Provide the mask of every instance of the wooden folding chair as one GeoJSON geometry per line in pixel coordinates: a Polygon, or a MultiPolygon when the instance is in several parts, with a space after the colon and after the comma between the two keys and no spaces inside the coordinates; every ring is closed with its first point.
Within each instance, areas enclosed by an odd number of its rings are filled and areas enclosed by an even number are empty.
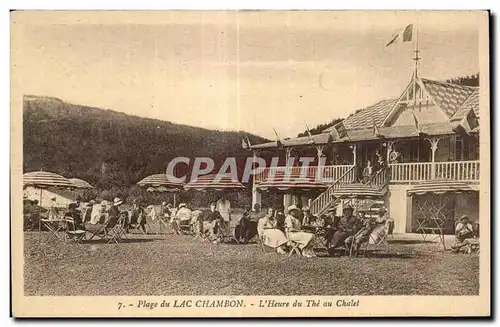
{"type": "Polygon", "coordinates": [[[301,250],[299,248],[299,243],[290,240],[289,239],[288,244],[291,248],[291,249],[288,256],[289,257],[293,254],[295,253],[300,256],[302,255],[301,250]]]}
{"type": "MultiPolygon", "coordinates": [[[[41,236],[42,226],[45,227],[54,238],[61,242],[65,242],[65,234],[61,233],[65,231],[66,229],[66,221],[63,219],[52,220],[46,219],[39,219],[39,230],[40,236],[41,236]],[[61,237],[60,234],[62,234],[62,235],[61,237]]],[[[39,236],[39,241],[41,241],[41,237],[40,238],[39,236]]]]}

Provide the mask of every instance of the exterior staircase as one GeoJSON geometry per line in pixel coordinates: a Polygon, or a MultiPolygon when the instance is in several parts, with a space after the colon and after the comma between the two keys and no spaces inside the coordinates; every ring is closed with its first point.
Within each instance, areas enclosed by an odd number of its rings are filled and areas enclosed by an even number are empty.
{"type": "Polygon", "coordinates": [[[373,177],[369,183],[362,183],[356,180],[356,167],[352,167],[326,190],[311,202],[311,213],[317,216],[325,214],[328,209],[340,205],[351,204],[355,209],[363,206],[363,209],[368,210],[367,214],[371,215],[375,210],[377,213],[379,208],[384,205],[384,196],[387,191],[389,179],[388,176],[388,169],[379,170],[373,177]],[[372,203],[369,207],[365,208],[368,203],[372,203]]]}

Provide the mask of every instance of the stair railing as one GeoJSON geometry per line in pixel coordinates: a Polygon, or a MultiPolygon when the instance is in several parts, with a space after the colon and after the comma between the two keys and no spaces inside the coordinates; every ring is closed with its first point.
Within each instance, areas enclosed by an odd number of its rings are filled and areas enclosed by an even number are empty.
{"type": "Polygon", "coordinates": [[[317,215],[321,215],[326,210],[330,207],[331,203],[334,198],[334,191],[341,186],[347,184],[352,183],[355,179],[356,175],[355,172],[356,166],[353,166],[348,170],[341,176],[331,185],[322,193],[316,198],[312,201],[310,209],[312,214],[317,215]]]}
{"type": "Polygon", "coordinates": [[[385,187],[389,182],[389,169],[388,167],[384,167],[375,173],[375,174],[371,180],[370,184],[379,190],[385,187]]]}

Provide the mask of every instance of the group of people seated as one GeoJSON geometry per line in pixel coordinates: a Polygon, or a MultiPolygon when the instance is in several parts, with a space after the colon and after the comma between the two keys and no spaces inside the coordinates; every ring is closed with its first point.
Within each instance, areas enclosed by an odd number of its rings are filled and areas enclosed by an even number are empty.
{"type": "Polygon", "coordinates": [[[341,247],[348,249],[350,254],[357,256],[361,245],[369,240],[371,234],[376,233],[372,238],[376,241],[390,231],[385,216],[387,211],[384,207],[379,210],[379,219],[366,218],[363,212],[358,212],[357,216],[353,215],[354,209],[350,206],[345,207],[341,218],[335,215],[337,209],[331,208],[326,215],[319,217],[312,215],[309,207],[299,208],[295,205],[290,205],[287,210],[287,214],[282,223],[280,217],[281,213],[269,207],[266,215],[259,219],[257,228],[259,237],[265,245],[276,249],[277,253],[287,253],[286,249],[295,244],[300,249],[303,256],[308,257],[316,256],[314,249],[317,237],[323,237],[326,249],[335,249],[341,247]]]}

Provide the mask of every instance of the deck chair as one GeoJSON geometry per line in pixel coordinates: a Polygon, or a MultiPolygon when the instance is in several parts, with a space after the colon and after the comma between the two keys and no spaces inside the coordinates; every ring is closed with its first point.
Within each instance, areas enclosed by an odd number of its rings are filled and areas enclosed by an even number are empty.
{"type": "Polygon", "coordinates": [[[141,229],[141,223],[147,218],[145,214],[146,213],[139,213],[139,215],[134,215],[132,211],[127,211],[128,215],[128,219],[129,223],[127,228],[129,233],[132,231],[136,231],[137,230],[142,234],[146,234],[147,232],[146,228],[146,224],[144,224],[144,230],[141,229]]]}
{"type": "Polygon", "coordinates": [[[88,228],[85,229],[93,235],[88,239],[91,240],[95,237],[105,240],[107,244],[108,243],[114,242],[118,244],[124,236],[125,230],[125,223],[122,216],[117,217],[112,217],[108,219],[105,223],[100,225],[97,230],[93,231],[88,228]]]}
{"type": "Polygon", "coordinates": [[[191,221],[189,220],[183,219],[185,220],[178,220],[178,227],[180,232],[184,235],[188,235],[192,234],[192,232],[191,221]]]}
{"type": "Polygon", "coordinates": [[[77,227],[73,219],[67,217],[65,218],[66,224],[66,241],[71,242],[73,242],[77,244],[82,244],[84,240],[86,235],[86,231],[77,227]]]}

